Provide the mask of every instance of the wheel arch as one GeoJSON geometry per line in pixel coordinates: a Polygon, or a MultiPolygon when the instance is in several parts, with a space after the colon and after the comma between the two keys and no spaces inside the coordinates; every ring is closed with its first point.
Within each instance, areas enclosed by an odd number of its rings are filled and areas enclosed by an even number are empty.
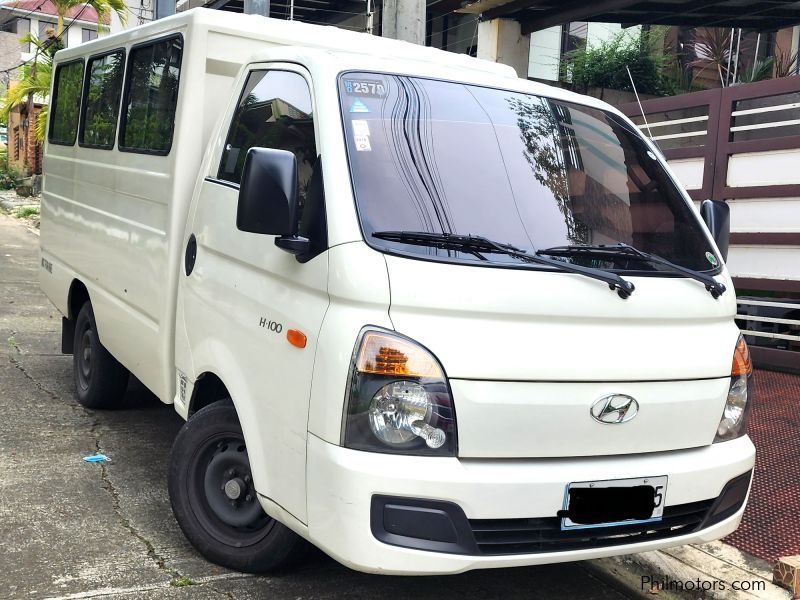
{"type": "Polygon", "coordinates": [[[67,305],[67,316],[62,319],[61,348],[62,354],[72,354],[73,350],[75,331],[75,325],[78,314],[85,302],[90,301],[90,297],[87,287],[78,279],[73,279],[68,290],[67,305]]]}
{"type": "Polygon", "coordinates": [[[68,319],[74,322],[78,315],[78,313],[85,302],[91,300],[88,290],[84,283],[78,279],[73,279],[70,285],[67,304],[68,310],[68,319]]]}
{"type": "MultiPolygon", "coordinates": [[[[187,420],[191,420],[194,413],[204,406],[227,397],[232,402],[241,426],[248,452],[256,488],[261,495],[267,498],[273,498],[281,487],[305,482],[305,473],[285,473],[282,469],[277,477],[268,468],[270,457],[265,441],[263,420],[259,418],[258,404],[264,396],[251,388],[252,381],[234,354],[230,342],[222,340],[214,334],[196,342],[193,348],[192,390],[187,395],[187,420]]],[[[300,514],[292,513],[303,522],[305,503],[298,508],[292,507],[300,514]]]]}
{"type": "Polygon", "coordinates": [[[211,371],[207,371],[199,375],[193,387],[187,414],[187,419],[199,410],[219,400],[230,399],[232,400],[231,395],[226,385],[218,375],[211,371]]]}

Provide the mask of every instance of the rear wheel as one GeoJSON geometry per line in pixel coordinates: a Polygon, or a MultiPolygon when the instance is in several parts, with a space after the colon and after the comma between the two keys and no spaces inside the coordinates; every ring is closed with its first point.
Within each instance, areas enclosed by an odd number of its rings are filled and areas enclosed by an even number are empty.
{"type": "Polygon", "coordinates": [[[207,406],[193,415],[178,433],[171,452],[169,474],[169,491],[173,512],[186,537],[201,554],[214,563],[243,572],[262,573],[286,566],[301,557],[307,544],[288,528],[266,515],[257,498],[243,435],[234,406],[228,399],[207,406]]]}
{"type": "Polygon", "coordinates": [[[87,408],[98,409],[117,407],[124,396],[127,387],[129,376],[128,370],[112,356],[99,340],[96,324],[91,304],[88,300],[81,308],[76,319],[73,352],[73,370],[78,402],[87,408]]]}

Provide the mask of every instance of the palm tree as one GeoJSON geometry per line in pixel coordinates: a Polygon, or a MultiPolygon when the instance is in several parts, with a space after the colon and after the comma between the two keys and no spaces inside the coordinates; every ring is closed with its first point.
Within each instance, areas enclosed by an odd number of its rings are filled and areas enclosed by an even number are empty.
{"type": "MultiPolygon", "coordinates": [[[[7,89],[2,101],[0,120],[7,122],[10,111],[16,106],[24,103],[32,97],[44,100],[49,95],[52,72],[52,57],[46,45],[28,33],[19,40],[22,44],[31,43],[36,47],[35,60],[23,64],[18,75],[16,82],[7,89]]],[[[47,119],[47,106],[43,105],[38,115],[35,127],[35,134],[38,141],[44,141],[47,119]]]]}
{"type": "Polygon", "coordinates": [[[112,12],[116,13],[122,23],[126,22],[126,14],[127,6],[124,0],[52,0],[57,12],[57,23],[55,36],[60,39],[64,28],[64,18],[70,10],[79,7],[87,6],[93,8],[96,12],[98,16],[98,27],[104,17],[112,12]]]}
{"type": "MultiPolygon", "coordinates": [[[[53,36],[43,40],[38,39],[30,33],[19,39],[22,44],[32,43],[36,48],[33,60],[22,65],[15,84],[9,87],[4,96],[0,108],[0,120],[7,122],[9,112],[16,106],[36,97],[46,104],[49,93],[52,70],[52,58],[56,51],[62,47],[61,38],[64,32],[64,17],[74,8],[87,6],[93,8],[98,16],[98,27],[106,15],[112,12],[117,14],[121,22],[125,24],[127,6],[124,0],[52,0],[57,12],[57,23],[56,30],[53,36]]],[[[44,105],[39,113],[35,127],[36,140],[40,142],[44,140],[47,122],[48,106],[44,105]]]]}

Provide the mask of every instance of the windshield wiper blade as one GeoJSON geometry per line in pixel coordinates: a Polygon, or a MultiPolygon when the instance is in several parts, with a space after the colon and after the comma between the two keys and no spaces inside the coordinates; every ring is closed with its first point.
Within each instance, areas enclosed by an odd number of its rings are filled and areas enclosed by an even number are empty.
{"type": "Polygon", "coordinates": [[[618,275],[604,270],[581,266],[535,254],[530,254],[523,250],[512,245],[497,242],[483,236],[413,231],[381,231],[372,233],[372,237],[383,240],[466,252],[477,255],[481,260],[486,260],[481,253],[491,253],[507,255],[529,263],[551,266],[563,272],[580,274],[606,283],[612,291],[616,290],[619,296],[624,299],[628,298],[635,289],[634,284],[618,275]]]}
{"type": "Polygon", "coordinates": [[[610,245],[576,245],[560,246],[539,250],[537,254],[556,256],[597,255],[620,255],[629,256],[649,263],[661,265],[671,272],[681,274],[704,284],[707,291],[717,300],[726,290],[726,286],[710,276],[698,271],[678,265],[662,257],[642,251],[625,243],[618,243],[610,245]]]}

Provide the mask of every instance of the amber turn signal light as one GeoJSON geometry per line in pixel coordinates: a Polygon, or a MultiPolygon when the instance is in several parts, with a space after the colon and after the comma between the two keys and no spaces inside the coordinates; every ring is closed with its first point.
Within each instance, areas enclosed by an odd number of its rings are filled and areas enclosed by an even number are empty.
{"type": "Polygon", "coordinates": [[[355,367],[360,372],[380,375],[418,377],[442,377],[442,371],[434,357],[417,345],[399,338],[376,332],[369,332],[364,335],[355,367]]]}
{"type": "Polygon", "coordinates": [[[289,343],[298,348],[305,348],[307,343],[307,336],[299,330],[293,329],[289,329],[287,332],[287,339],[289,343]]]}
{"type": "Polygon", "coordinates": [[[740,335],[734,352],[732,365],[731,376],[751,375],[753,368],[748,347],[743,337],[740,335]]]}

